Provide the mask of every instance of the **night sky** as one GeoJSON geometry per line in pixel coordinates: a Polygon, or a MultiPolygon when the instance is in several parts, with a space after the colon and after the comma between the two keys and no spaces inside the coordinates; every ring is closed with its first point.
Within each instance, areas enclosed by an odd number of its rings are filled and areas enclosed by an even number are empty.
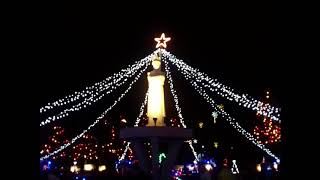
{"type": "MultiPolygon", "coordinates": [[[[93,3],[85,3],[62,4],[59,10],[47,19],[48,34],[43,38],[49,45],[43,59],[43,67],[39,69],[42,77],[41,85],[40,104],[42,106],[64,96],[100,81],[132,63],[143,58],[154,51],[156,43],[153,37],[159,37],[162,32],[171,37],[167,50],[193,67],[198,68],[210,76],[231,87],[240,93],[246,93],[258,99],[262,98],[267,88],[272,94],[272,100],[276,106],[282,107],[281,76],[280,65],[281,61],[276,55],[277,50],[274,38],[276,28],[273,22],[272,8],[270,4],[247,4],[243,2],[236,4],[202,4],[201,6],[193,4],[164,4],[160,2],[146,7],[128,6],[124,9],[120,4],[116,5],[93,3]]],[[[177,72],[173,72],[173,79],[180,98],[182,109],[185,114],[185,119],[191,124],[202,120],[206,122],[210,116],[209,107],[177,72]]],[[[143,98],[146,86],[146,80],[145,76],[138,83],[138,87],[133,88],[125,102],[119,104],[115,110],[115,114],[125,114],[129,121],[134,121],[143,98]]],[[[200,137],[209,135],[213,137],[220,136],[221,141],[226,141],[230,144],[244,143],[239,148],[238,152],[260,152],[238,134],[230,128],[228,123],[221,122],[216,134],[212,130],[209,124],[200,137]]],[[[81,113],[77,113],[59,122],[75,129],[75,133],[87,127],[109,105],[106,99],[95,107],[81,113]]],[[[255,121],[255,113],[223,100],[219,101],[226,104],[226,110],[230,110],[230,114],[249,128],[251,122],[255,121]],[[245,112],[246,116],[240,113],[245,112]]],[[[174,113],[172,102],[168,102],[168,113],[174,113]]],[[[168,95],[168,101],[173,100],[168,95]]],[[[46,136],[41,134],[42,140],[46,136]]],[[[166,91],[169,90],[166,84],[166,91]]]]}

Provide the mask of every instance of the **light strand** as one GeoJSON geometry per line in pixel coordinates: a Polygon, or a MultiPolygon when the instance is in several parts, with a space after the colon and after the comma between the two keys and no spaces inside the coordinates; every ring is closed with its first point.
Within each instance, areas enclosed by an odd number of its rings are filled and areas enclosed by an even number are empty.
{"type": "MultiPolygon", "coordinates": [[[[177,110],[180,122],[182,124],[183,128],[187,128],[184,122],[184,119],[182,115],[180,105],[179,107],[178,95],[177,97],[176,92],[173,86],[173,82],[172,77],[170,71],[170,66],[169,68],[168,63],[165,59],[164,61],[165,65],[166,76],[167,74],[170,90],[174,98],[175,106],[176,110],[177,110]]],[[[191,139],[190,141],[189,139],[188,143],[196,160],[199,161],[197,153],[194,149],[191,139]]]]}
{"type": "MultiPolygon", "coordinates": [[[[70,115],[70,112],[73,112],[81,110],[83,108],[89,107],[92,104],[103,98],[104,96],[109,94],[111,93],[120,86],[122,85],[131,77],[136,73],[138,69],[133,69],[135,70],[131,71],[124,75],[125,76],[127,76],[122,82],[118,83],[122,78],[120,78],[115,81],[114,82],[118,84],[115,85],[117,86],[111,86],[111,90],[108,91],[104,93],[99,96],[99,92],[93,93],[95,94],[92,93],[90,98],[85,98],[85,100],[75,105],[74,105],[70,108],[64,110],[58,114],[53,116],[47,117],[45,121],[40,122],[40,127],[50,123],[56,120],[61,119],[70,115]]],[[[101,92],[107,89],[107,87],[99,91],[101,92]]],[[[151,60],[150,57],[147,57],[148,61],[147,62],[151,60]]],[[[146,61],[145,63],[142,63],[142,65],[146,65],[146,61]]]]}
{"type": "Polygon", "coordinates": [[[181,60],[177,59],[175,56],[164,50],[163,51],[164,56],[168,57],[170,61],[176,65],[180,70],[185,70],[190,78],[193,77],[198,82],[205,81],[207,82],[206,86],[211,90],[209,91],[215,92],[221,96],[226,98],[231,101],[239,102],[239,105],[241,105],[244,107],[249,108],[255,111],[260,114],[270,117],[274,120],[279,121],[280,113],[279,115],[280,110],[279,108],[275,108],[268,104],[265,104],[261,101],[256,100],[250,97],[246,94],[239,95],[239,94],[234,93],[234,90],[218,82],[217,79],[213,79],[208,76],[204,73],[201,72],[197,69],[193,68],[185,63],[181,60]]]}
{"type": "MultiPolygon", "coordinates": [[[[203,90],[201,86],[200,88],[197,83],[195,81],[191,80],[190,81],[191,84],[199,94],[213,107],[215,111],[214,112],[216,112],[222,115],[222,117],[226,119],[235,129],[243,135],[250,141],[255,145],[264,151],[269,155],[279,161],[279,158],[276,156],[268,149],[262,144],[258,143],[256,139],[249,133],[244,129],[236,122],[235,123],[235,119],[233,118],[227,113],[222,109],[217,107],[213,99],[208,96],[205,90],[203,90]]],[[[184,76],[188,81],[188,78],[185,71],[180,71],[184,76]]],[[[214,116],[213,112],[212,114],[212,116],[214,116]]]]}
{"type": "Polygon", "coordinates": [[[66,148],[72,144],[77,140],[82,137],[85,133],[93,127],[103,118],[104,118],[107,113],[123,98],[128,92],[132,87],[132,86],[140,77],[143,71],[144,72],[147,68],[149,66],[146,66],[141,72],[138,76],[136,76],[134,80],[133,80],[129,86],[125,91],[118,99],[114,101],[114,103],[99,116],[94,123],[90,125],[87,129],[83,130],[84,131],[72,139],[72,141],[61,146],[60,147],[59,149],[45,156],[40,158],[40,160],[43,160],[48,158],[58,153],[66,148]]]}
{"type": "MultiPolygon", "coordinates": [[[[43,113],[56,107],[58,107],[71,103],[89,95],[93,93],[95,89],[101,89],[104,87],[108,86],[108,81],[113,80],[113,82],[111,82],[112,85],[119,76],[121,78],[125,74],[129,72],[133,71],[133,69],[140,68],[145,63],[149,61],[152,54],[156,53],[160,50],[157,50],[153,52],[153,53],[139,61],[136,61],[133,65],[129,65],[128,67],[123,69],[119,72],[115,73],[111,76],[107,77],[104,81],[98,82],[91,86],[86,88],[80,92],[77,91],[72,94],[48,104],[40,108],[40,113],[43,113]]],[[[110,86],[110,82],[109,85],[110,86]]]]}
{"type": "MultiPolygon", "coordinates": [[[[138,115],[134,126],[137,127],[138,127],[139,123],[144,112],[145,105],[147,104],[148,94],[148,90],[145,96],[144,102],[141,105],[139,115],[138,115]]],[[[127,144],[122,154],[118,159],[118,162],[122,162],[120,161],[124,160],[126,154],[129,147],[131,143],[132,142],[127,142],[127,144]]],[[[118,167],[117,169],[118,165],[117,161],[115,167],[117,171],[118,167]]]]}

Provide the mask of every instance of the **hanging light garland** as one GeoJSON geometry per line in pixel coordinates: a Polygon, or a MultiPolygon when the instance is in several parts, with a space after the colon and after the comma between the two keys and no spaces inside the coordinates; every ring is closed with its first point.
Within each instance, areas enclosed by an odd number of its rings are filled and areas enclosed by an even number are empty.
{"type": "Polygon", "coordinates": [[[165,50],[163,50],[163,55],[167,57],[173,64],[177,66],[179,70],[185,70],[186,74],[189,78],[195,78],[195,81],[200,82],[201,82],[203,86],[209,88],[211,92],[215,92],[221,96],[226,98],[231,101],[239,102],[239,105],[241,105],[244,107],[249,108],[259,113],[272,118],[273,120],[280,121],[279,116],[280,118],[280,113],[279,115],[280,110],[279,108],[275,108],[269,105],[266,105],[262,102],[254,99],[250,97],[246,94],[239,95],[239,94],[234,93],[234,90],[218,82],[217,79],[213,79],[209,77],[205,74],[201,72],[197,69],[193,68],[185,63],[181,60],[177,59],[176,57],[165,50]],[[204,80],[207,84],[202,83],[204,80]]]}
{"type": "Polygon", "coordinates": [[[158,52],[160,50],[157,50],[153,52],[153,53],[139,61],[136,61],[133,65],[129,65],[128,67],[123,69],[118,72],[113,74],[113,75],[108,77],[104,80],[100,82],[95,83],[93,86],[87,87],[83,90],[80,92],[77,91],[72,94],[48,104],[40,108],[40,113],[43,113],[56,107],[58,107],[71,103],[89,95],[93,94],[95,90],[102,90],[109,87],[114,84],[120,79],[136,70],[141,68],[145,63],[149,62],[151,57],[153,54],[158,52]],[[113,82],[108,82],[111,81],[113,82]]]}
{"type": "MultiPolygon", "coordinates": [[[[163,60],[165,64],[165,69],[166,75],[168,79],[170,90],[174,99],[175,105],[176,111],[177,109],[179,119],[181,124],[182,124],[183,128],[187,128],[184,122],[184,119],[182,115],[180,105],[179,107],[179,102],[178,97],[174,88],[173,87],[173,82],[172,77],[170,71],[170,66],[169,68],[168,63],[165,59],[163,60]]],[[[196,160],[199,161],[197,153],[194,149],[191,139],[190,141],[189,139],[188,143],[191,149],[196,160]]]]}
{"type": "MultiPolygon", "coordinates": [[[[141,105],[139,114],[135,122],[135,123],[134,127],[138,127],[139,123],[144,112],[144,109],[147,103],[148,95],[148,90],[145,96],[144,102],[141,105]]],[[[117,168],[120,162],[124,160],[127,152],[131,143],[132,142],[127,142],[127,143],[121,156],[119,156],[118,161],[117,160],[115,167],[117,171],[119,169],[117,168]]]]}
{"type": "MultiPolygon", "coordinates": [[[[280,161],[280,159],[276,156],[268,149],[262,144],[258,143],[256,139],[249,133],[245,130],[236,122],[234,118],[230,117],[230,115],[226,113],[223,109],[219,108],[218,108],[213,99],[208,96],[205,90],[194,81],[192,80],[189,81],[191,84],[202,97],[213,107],[215,111],[228,121],[237,131],[241,133],[249,140],[255,145],[264,151],[269,155],[274,158],[278,161],[280,161]]],[[[185,70],[181,70],[182,73],[186,79],[187,80],[191,79],[189,78],[191,77],[187,76],[185,70]]]]}
{"type": "MultiPolygon", "coordinates": [[[[89,98],[85,98],[85,100],[81,102],[76,105],[74,105],[70,108],[64,110],[58,114],[53,116],[48,117],[48,118],[40,123],[40,127],[45,125],[56,120],[69,116],[70,112],[73,112],[81,110],[83,108],[85,108],[96,102],[101,99],[106,95],[109,94],[118,87],[124,84],[126,81],[136,73],[138,69],[132,71],[125,76],[130,76],[130,77],[126,77],[122,82],[116,84],[116,86],[111,86],[111,90],[108,91],[104,93],[99,96],[99,92],[96,92],[95,94],[91,94],[91,97],[89,98]],[[97,96],[99,97],[96,97],[97,96]]],[[[149,63],[151,60],[151,58],[147,57],[149,63]]],[[[102,92],[107,88],[103,88],[103,89],[99,91],[102,92]]],[[[146,66],[149,64],[147,63],[142,64],[146,66]]],[[[121,78],[114,82],[117,82],[123,78],[121,78]]]]}
{"type": "Polygon", "coordinates": [[[131,83],[129,86],[121,96],[107,109],[98,117],[94,123],[90,125],[87,129],[83,130],[84,131],[72,139],[72,141],[61,146],[60,147],[60,148],[51,153],[50,154],[40,158],[40,160],[43,160],[49,158],[49,157],[58,153],[66,148],[72,144],[77,140],[82,137],[85,133],[93,127],[102,119],[103,119],[106,114],[122,99],[128,92],[132,87],[133,84],[139,79],[141,75],[147,68],[147,65],[135,78],[131,83]]]}

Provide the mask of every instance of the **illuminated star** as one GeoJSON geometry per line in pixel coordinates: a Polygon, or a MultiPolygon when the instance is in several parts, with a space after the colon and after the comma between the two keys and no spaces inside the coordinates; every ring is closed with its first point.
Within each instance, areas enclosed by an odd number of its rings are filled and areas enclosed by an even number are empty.
{"type": "Polygon", "coordinates": [[[155,42],[156,40],[157,42],[156,48],[160,48],[158,47],[162,48],[160,47],[166,48],[167,47],[166,42],[170,41],[172,39],[169,37],[166,38],[164,33],[162,33],[160,38],[154,38],[155,42]]]}

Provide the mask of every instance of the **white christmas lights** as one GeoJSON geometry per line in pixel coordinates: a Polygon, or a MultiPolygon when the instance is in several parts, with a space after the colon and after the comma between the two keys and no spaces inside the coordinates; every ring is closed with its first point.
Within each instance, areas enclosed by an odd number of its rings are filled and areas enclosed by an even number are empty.
{"type": "MultiPolygon", "coordinates": [[[[83,130],[83,132],[78,135],[71,140],[71,142],[65,144],[59,147],[60,148],[51,153],[45,156],[40,158],[40,160],[43,160],[48,158],[58,153],[66,148],[72,144],[77,140],[82,137],[85,133],[93,127],[103,118],[104,118],[107,113],[123,98],[128,92],[132,87],[132,86],[140,77],[142,73],[139,74],[139,75],[135,77],[135,78],[131,83],[127,89],[125,91],[118,99],[114,101],[114,103],[99,116],[94,123],[90,125],[87,129],[83,130]]],[[[146,67],[142,72],[144,72],[146,70],[147,66],[146,67]]]]}
{"type": "MultiPolygon", "coordinates": [[[[268,149],[262,144],[258,143],[256,139],[249,133],[245,130],[236,122],[234,118],[230,117],[230,115],[226,113],[223,109],[219,108],[218,107],[215,103],[213,99],[208,96],[205,90],[196,83],[195,81],[191,80],[190,81],[191,84],[201,96],[213,107],[215,111],[213,112],[216,112],[222,115],[222,117],[226,119],[235,129],[243,135],[255,145],[264,151],[269,155],[274,158],[278,161],[280,161],[278,157],[276,156],[268,149]]],[[[183,75],[186,72],[181,71],[183,75]]],[[[184,77],[187,79],[188,79],[185,75],[184,77]]],[[[214,116],[213,113],[212,116],[214,116]]]]}
{"type": "MultiPolygon", "coordinates": [[[[165,60],[163,60],[165,64],[165,71],[168,79],[170,90],[173,96],[175,104],[175,107],[178,113],[179,118],[181,125],[182,123],[183,128],[186,128],[186,126],[184,122],[184,119],[181,112],[181,107],[180,109],[178,97],[176,94],[176,92],[173,87],[173,82],[172,77],[170,71],[170,67],[168,66],[168,62],[165,60]]],[[[194,149],[191,139],[190,141],[189,139],[188,143],[191,149],[196,160],[199,161],[197,153],[194,149]]]]}
{"type": "Polygon", "coordinates": [[[231,168],[231,172],[234,174],[239,174],[239,172],[236,162],[236,160],[232,160],[232,164],[233,163],[231,168]]]}
{"type": "Polygon", "coordinates": [[[148,90],[145,96],[144,102],[142,104],[140,108],[140,112],[137,118],[134,126],[137,127],[138,127],[138,125],[140,121],[144,111],[145,105],[147,104],[148,96],[148,90]]]}
{"type": "MultiPolygon", "coordinates": [[[[144,102],[141,105],[139,114],[135,122],[135,125],[133,126],[138,127],[138,125],[140,121],[144,111],[145,105],[147,104],[148,94],[148,90],[145,96],[144,102]]],[[[119,156],[118,162],[122,162],[120,161],[124,160],[126,154],[129,147],[131,143],[132,142],[127,142],[127,144],[124,150],[124,151],[120,157],[119,156]]],[[[116,171],[117,169],[118,163],[116,163],[116,171]]]]}
{"type": "MultiPolygon", "coordinates": [[[[110,90],[100,95],[100,96],[96,98],[94,98],[100,94],[97,91],[94,95],[93,93],[90,98],[86,98],[83,102],[78,103],[78,104],[73,106],[70,108],[64,110],[58,114],[47,118],[44,121],[40,122],[40,127],[59,119],[66,117],[70,115],[70,112],[78,111],[91,105],[93,103],[94,103],[102,98],[106,95],[112,92],[113,90],[122,85],[129,79],[127,78],[126,77],[123,81],[117,84],[115,85],[117,86],[112,86],[110,90]]],[[[137,76],[140,77],[140,76],[146,69],[149,63],[144,63],[145,67],[137,76]]],[[[130,72],[128,75],[132,76],[135,71],[130,72]]],[[[147,58],[149,62],[151,61],[150,57],[147,57],[147,58]]]]}
{"type": "Polygon", "coordinates": [[[113,74],[113,75],[108,77],[104,80],[100,82],[98,82],[91,86],[86,88],[80,92],[75,92],[72,94],[48,104],[40,108],[40,113],[44,113],[48,110],[54,109],[55,107],[59,107],[73,102],[92,94],[98,89],[98,90],[102,90],[107,88],[118,81],[116,80],[123,78],[127,74],[142,67],[143,65],[149,61],[150,61],[150,58],[153,54],[158,52],[160,50],[157,50],[153,52],[153,53],[139,61],[136,61],[133,65],[129,65],[128,67],[123,69],[118,72],[113,74]],[[111,81],[112,79],[112,82],[108,82],[111,81]]]}
{"type": "Polygon", "coordinates": [[[163,49],[163,55],[169,59],[172,63],[178,67],[178,69],[184,71],[186,76],[189,78],[187,79],[193,78],[204,86],[210,89],[210,91],[215,92],[221,96],[227,98],[228,100],[238,102],[240,106],[241,105],[247,108],[249,108],[255,111],[257,111],[257,113],[262,114],[265,116],[271,117],[273,120],[280,121],[279,116],[280,118],[280,109],[278,108],[273,107],[269,104],[265,104],[261,101],[256,100],[250,97],[246,94],[244,94],[240,95],[235,93],[234,90],[218,82],[217,79],[213,79],[209,77],[204,73],[201,72],[197,69],[193,68],[185,63],[181,60],[178,59],[173,55],[163,49]],[[202,82],[203,81],[207,82],[206,83],[206,84],[202,82]]]}

